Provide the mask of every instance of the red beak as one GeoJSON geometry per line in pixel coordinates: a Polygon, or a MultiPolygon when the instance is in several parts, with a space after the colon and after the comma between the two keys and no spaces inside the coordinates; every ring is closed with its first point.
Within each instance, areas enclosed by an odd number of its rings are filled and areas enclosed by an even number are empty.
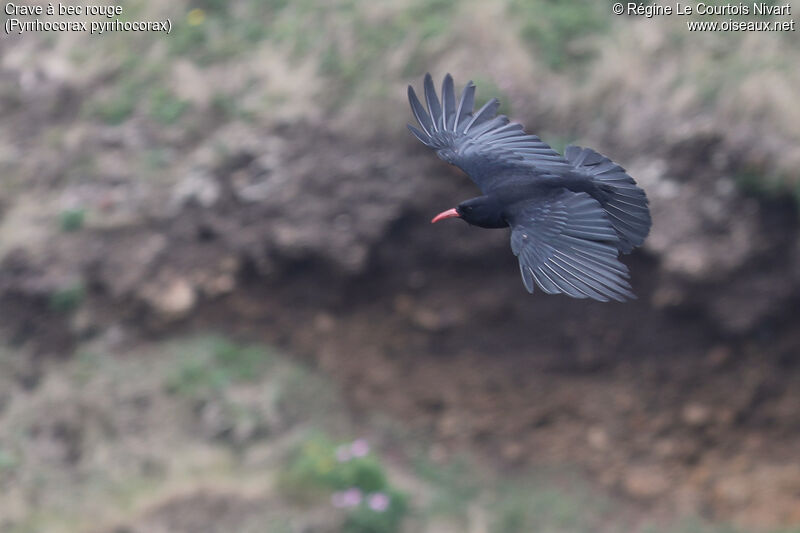
{"type": "Polygon", "coordinates": [[[432,219],[431,223],[435,223],[441,220],[448,218],[454,218],[452,217],[460,218],[459,214],[455,208],[452,208],[437,215],[432,219]]]}

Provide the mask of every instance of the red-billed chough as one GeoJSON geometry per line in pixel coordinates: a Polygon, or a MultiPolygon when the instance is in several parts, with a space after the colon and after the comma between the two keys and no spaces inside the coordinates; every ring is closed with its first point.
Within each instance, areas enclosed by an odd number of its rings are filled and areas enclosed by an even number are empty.
{"type": "Polygon", "coordinates": [[[628,253],[643,243],[652,225],[646,195],[622,167],[592,149],[568,145],[563,156],[537,137],[525,133],[522,126],[497,113],[499,102],[495,98],[473,113],[476,86],[469,81],[457,102],[452,78],[449,74],[443,79],[441,103],[437,97],[431,76],[427,74],[424,81],[425,110],[411,86],[407,90],[411,107],[420,129],[409,125],[411,132],[442,159],[461,168],[479,187],[484,195],[470,199],[436,216],[432,222],[456,216],[473,225],[486,228],[511,227],[511,249],[518,258],[524,286],[532,293],[536,284],[547,294],[563,293],[576,298],[590,298],[602,301],[635,298],[628,281],[628,268],[618,260],[619,252],[628,253]]]}

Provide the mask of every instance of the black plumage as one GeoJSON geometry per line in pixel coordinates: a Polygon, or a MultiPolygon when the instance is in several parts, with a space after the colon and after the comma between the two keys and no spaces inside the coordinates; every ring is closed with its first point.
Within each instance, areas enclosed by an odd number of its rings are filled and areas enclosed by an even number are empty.
{"type": "Polygon", "coordinates": [[[459,217],[473,225],[489,228],[511,227],[511,248],[519,260],[523,283],[530,293],[536,284],[546,293],[563,293],[576,298],[591,298],[602,301],[635,298],[630,286],[627,267],[618,260],[619,253],[628,253],[643,243],[650,230],[651,219],[646,195],[622,167],[591,149],[574,146],[567,147],[563,156],[534,135],[526,134],[522,126],[497,113],[499,102],[495,98],[473,113],[476,86],[469,81],[457,102],[452,78],[449,74],[444,77],[441,102],[437,96],[431,76],[427,73],[424,83],[425,108],[412,87],[408,88],[409,101],[419,128],[409,125],[411,132],[442,159],[464,170],[484,194],[466,201],[434,218],[433,222],[450,217],[459,217]]]}

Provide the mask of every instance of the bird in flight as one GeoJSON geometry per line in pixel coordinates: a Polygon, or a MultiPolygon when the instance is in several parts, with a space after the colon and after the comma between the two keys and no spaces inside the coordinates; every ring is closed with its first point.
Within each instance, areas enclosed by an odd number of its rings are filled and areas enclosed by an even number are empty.
{"type": "Polygon", "coordinates": [[[522,126],[497,113],[499,101],[493,98],[474,113],[475,84],[468,82],[457,102],[452,76],[446,74],[438,100],[431,76],[427,74],[424,80],[424,98],[428,109],[421,104],[412,86],[408,87],[409,102],[419,127],[407,126],[417,139],[434,150],[441,159],[462,169],[484,194],[436,215],[432,223],[455,216],[482,228],[511,228],[511,249],[518,258],[523,284],[533,294],[535,285],[548,294],[562,293],[572,297],[622,301],[635,297],[630,287],[628,268],[618,260],[619,252],[627,254],[643,243],[652,225],[647,196],[622,167],[592,149],[568,145],[563,156],[534,135],[526,134],[522,126]]]}

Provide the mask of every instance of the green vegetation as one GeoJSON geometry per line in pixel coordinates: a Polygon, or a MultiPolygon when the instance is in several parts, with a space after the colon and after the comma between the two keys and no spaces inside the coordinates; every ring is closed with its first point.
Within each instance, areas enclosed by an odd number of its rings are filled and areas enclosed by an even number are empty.
{"type": "Polygon", "coordinates": [[[753,170],[742,170],[734,175],[733,179],[739,189],[746,194],[765,200],[792,197],[799,207],[800,205],[800,182],[792,179],[786,176],[766,173],[753,170]]]}
{"type": "Polygon", "coordinates": [[[165,366],[161,372],[162,390],[179,400],[186,400],[195,409],[210,406],[215,415],[206,427],[207,433],[239,450],[248,443],[299,427],[312,427],[320,431],[337,432],[349,422],[343,416],[344,407],[336,389],[332,384],[300,364],[282,357],[270,347],[257,344],[241,344],[220,336],[209,335],[176,340],[168,345],[169,356],[164,357],[165,366]]]}
{"type": "Polygon", "coordinates": [[[230,6],[228,0],[195,0],[192,4],[195,9],[200,9],[214,14],[223,15],[227,14],[230,6]]]}
{"type": "Polygon", "coordinates": [[[72,377],[80,386],[84,386],[92,380],[96,376],[107,370],[108,363],[110,362],[109,358],[105,358],[90,350],[80,350],[75,353],[75,361],[73,369],[72,377]]]}
{"type": "Polygon", "coordinates": [[[171,124],[177,121],[190,106],[190,103],[177,97],[170,91],[160,86],[152,91],[150,97],[150,115],[157,121],[163,124],[171,124]]]}
{"type": "Polygon", "coordinates": [[[287,494],[301,501],[313,501],[328,497],[333,505],[344,510],[345,514],[342,531],[348,533],[393,533],[398,531],[408,511],[407,498],[403,493],[390,484],[385,469],[377,457],[372,454],[366,441],[359,439],[349,443],[336,445],[324,435],[318,434],[310,437],[299,448],[281,476],[281,484],[287,494]]]}
{"type": "Polygon", "coordinates": [[[542,132],[539,136],[547,142],[553,149],[562,154],[564,154],[566,147],[570,145],[579,144],[574,136],[558,135],[548,135],[547,132],[542,132]]]}
{"type": "Polygon", "coordinates": [[[142,163],[145,170],[149,173],[151,173],[167,167],[170,162],[170,154],[165,149],[159,148],[154,148],[144,151],[142,163]]]}
{"type": "Polygon", "coordinates": [[[172,393],[192,397],[199,397],[223,390],[233,383],[253,381],[264,375],[274,363],[274,357],[268,350],[259,346],[243,346],[221,337],[206,337],[183,343],[177,348],[180,353],[178,357],[179,363],[167,378],[167,390],[172,393]]]}
{"type": "Polygon", "coordinates": [[[128,83],[114,88],[110,94],[104,98],[94,102],[90,102],[90,113],[110,125],[115,125],[120,124],[126,120],[132,115],[136,108],[138,91],[136,85],[128,83]]]}
{"type": "Polygon", "coordinates": [[[284,369],[281,374],[276,380],[276,392],[275,397],[276,407],[282,418],[290,424],[299,423],[313,423],[323,428],[327,428],[330,423],[337,420],[336,412],[342,409],[341,399],[334,385],[317,374],[300,365],[293,365],[284,369]]]}
{"type": "Polygon", "coordinates": [[[560,486],[550,480],[533,478],[504,482],[498,490],[494,507],[494,530],[498,533],[511,533],[523,531],[544,531],[569,533],[594,532],[602,521],[606,505],[602,502],[598,502],[597,495],[590,494],[585,487],[577,483],[572,483],[566,486],[560,486]]]}
{"type": "Polygon", "coordinates": [[[325,492],[356,487],[365,491],[375,491],[383,489],[386,485],[386,476],[381,466],[374,457],[366,455],[343,461],[337,460],[338,445],[321,433],[311,436],[300,446],[283,476],[284,487],[304,500],[303,494],[312,494],[323,488],[325,492]]]}
{"type": "MultiPolygon", "coordinates": [[[[191,19],[177,23],[175,29],[168,39],[167,42],[171,53],[175,55],[190,55],[199,54],[196,51],[204,49],[208,38],[208,33],[205,21],[205,15],[201,19],[196,15],[195,22],[191,19]]],[[[192,13],[197,14],[199,12],[191,12],[187,19],[192,13]]]]}
{"type": "Polygon", "coordinates": [[[696,519],[687,519],[671,526],[664,527],[662,526],[646,526],[642,533],[741,533],[735,528],[728,525],[711,525],[696,519]]]}
{"type": "Polygon", "coordinates": [[[2,481],[3,475],[11,472],[14,470],[18,463],[16,456],[9,451],[1,447],[0,448],[0,481],[2,481]]]}
{"type": "Polygon", "coordinates": [[[79,280],[74,283],[57,290],[52,293],[49,298],[49,308],[57,312],[66,313],[74,311],[82,304],[86,295],[85,285],[79,280]]]}
{"type": "Polygon", "coordinates": [[[71,209],[67,209],[61,212],[59,216],[59,225],[62,231],[67,232],[72,232],[80,230],[84,225],[86,214],[86,210],[82,208],[73,208],[71,209]]]}
{"type": "Polygon", "coordinates": [[[466,513],[468,506],[481,494],[481,485],[475,473],[474,468],[466,458],[456,458],[441,464],[435,463],[423,455],[414,462],[414,470],[417,475],[436,489],[427,510],[429,514],[436,516],[440,515],[444,516],[463,517],[466,513]]]}
{"type": "MultiPolygon", "coordinates": [[[[753,533],[746,530],[727,524],[713,524],[697,518],[688,518],[668,526],[645,526],[641,533],[753,533]]],[[[771,529],[766,533],[800,533],[800,528],[771,529]]]]}
{"type": "Polygon", "coordinates": [[[353,510],[349,512],[342,526],[342,533],[393,533],[399,531],[407,510],[405,500],[402,494],[389,488],[385,493],[390,503],[388,509],[381,511],[372,510],[368,504],[359,505],[353,510]]]}
{"type": "Polygon", "coordinates": [[[550,68],[557,70],[583,62],[592,57],[592,47],[581,40],[606,30],[611,26],[612,19],[610,4],[602,1],[582,0],[575,2],[561,2],[554,0],[511,0],[509,8],[514,18],[521,21],[521,37],[532,46],[534,54],[544,58],[550,68]]]}
{"type": "Polygon", "coordinates": [[[497,113],[508,115],[512,115],[512,111],[510,99],[497,85],[492,79],[480,76],[476,76],[473,80],[477,88],[475,98],[475,105],[477,110],[492,98],[497,98],[501,104],[497,113]]]}
{"type": "Polygon", "coordinates": [[[392,6],[381,6],[375,11],[362,9],[356,0],[344,0],[331,3],[318,0],[302,0],[295,2],[276,0],[265,2],[253,0],[234,5],[212,1],[195,2],[188,11],[178,16],[174,31],[166,40],[171,54],[190,58],[202,66],[244,55],[262,41],[270,41],[271,47],[288,51],[295,60],[318,58],[318,70],[331,84],[326,104],[333,106],[342,101],[362,84],[378,77],[385,67],[386,53],[406,43],[413,44],[410,61],[404,72],[411,74],[423,68],[426,60],[443,43],[431,44],[447,36],[459,4],[453,0],[414,0],[392,6]]]}

